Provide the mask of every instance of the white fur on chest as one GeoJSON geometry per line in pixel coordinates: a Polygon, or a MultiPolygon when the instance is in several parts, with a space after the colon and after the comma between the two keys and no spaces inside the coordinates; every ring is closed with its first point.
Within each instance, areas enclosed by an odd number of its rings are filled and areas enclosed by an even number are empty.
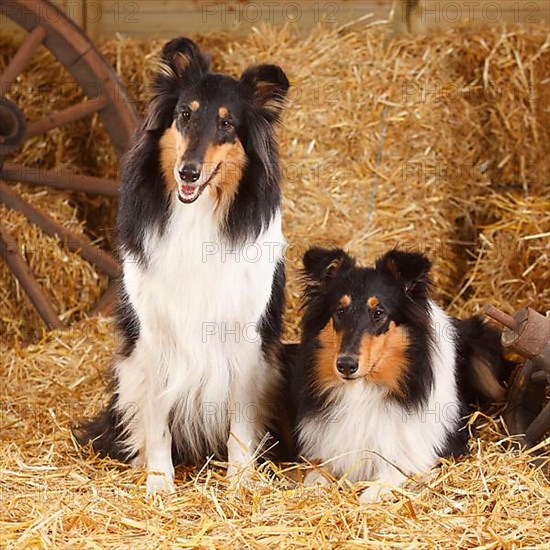
{"type": "Polygon", "coordinates": [[[138,315],[140,323],[140,337],[155,356],[154,364],[148,365],[145,379],[158,378],[162,398],[172,405],[174,440],[183,439],[192,447],[200,448],[199,439],[207,440],[211,449],[223,449],[228,435],[229,414],[234,414],[231,393],[240,378],[246,379],[251,369],[257,369],[255,377],[259,389],[269,381],[269,371],[262,354],[258,324],[267,307],[271,295],[274,272],[282,257],[284,241],[282,236],[280,214],[275,215],[270,224],[254,242],[248,242],[233,249],[219,233],[214,223],[212,201],[202,196],[194,205],[177,204],[163,234],[152,232],[145,237],[147,265],[140,265],[130,254],[124,258],[124,283],[131,302],[138,315]]]}
{"type": "Polygon", "coordinates": [[[325,416],[309,417],[301,422],[299,436],[304,456],[310,461],[326,463],[326,468],[336,477],[347,476],[351,481],[374,480],[383,477],[396,466],[409,475],[427,470],[436,463],[449,431],[456,429],[460,414],[460,409],[455,378],[455,366],[454,329],[448,316],[433,303],[431,312],[434,329],[436,333],[436,345],[432,357],[434,373],[434,386],[426,405],[418,411],[410,412],[400,405],[387,399],[382,388],[358,381],[344,387],[325,416]]]}

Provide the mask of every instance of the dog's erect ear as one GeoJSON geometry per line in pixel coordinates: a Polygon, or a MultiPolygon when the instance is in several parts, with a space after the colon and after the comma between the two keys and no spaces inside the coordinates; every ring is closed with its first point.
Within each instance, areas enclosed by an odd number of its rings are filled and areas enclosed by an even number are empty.
{"type": "Polygon", "coordinates": [[[394,249],[381,256],[376,262],[376,268],[384,271],[388,273],[400,283],[406,293],[412,296],[421,292],[425,293],[431,285],[431,281],[429,275],[431,268],[431,262],[424,254],[405,252],[394,249]]]}
{"type": "Polygon", "coordinates": [[[158,68],[151,84],[152,98],[142,124],[144,129],[149,132],[162,131],[169,127],[173,121],[174,111],[181,88],[199,80],[208,72],[209,66],[208,58],[200,52],[199,48],[193,41],[182,37],[168,42],[163,48],[158,68]]]}
{"type": "Polygon", "coordinates": [[[279,120],[283,110],[285,98],[290,85],[288,80],[283,70],[279,67],[275,65],[258,65],[247,68],[243,73],[240,80],[240,84],[245,93],[245,95],[251,99],[252,106],[271,122],[275,122],[279,120]]]}
{"type": "Polygon", "coordinates": [[[337,248],[329,249],[325,249],[317,247],[312,247],[305,254],[303,260],[304,269],[303,270],[304,276],[308,284],[319,285],[323,285],[331,281],[338,275],[344,272],[355,265],[355,260],[353,259],[341,249],[337,248]]]}
{"type": "Polygon", "coordinates": [[[181,37],[170,41],[164,47],[162,51],[161,58],[160,71],[169,77],[174,77],[183,82],[199,79],[207,73],[209,69],[209,59],[199,49],[196,43],[187,38],[181,37]]]}

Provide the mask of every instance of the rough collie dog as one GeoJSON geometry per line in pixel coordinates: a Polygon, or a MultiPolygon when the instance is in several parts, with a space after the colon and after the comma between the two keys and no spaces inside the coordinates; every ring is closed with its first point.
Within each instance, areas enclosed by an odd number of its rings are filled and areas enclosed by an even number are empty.
{"type": "Polygon", "coordinates": [[[189,464],[202,464],[211,456],[229,460],[228,476],[247,469],[258,444],[266,432],[270,395],[281,381],[277,360],[284,288],[283,244],[280,210],[280,173],[274,128],[280,117],[289,83],[282,69],[271,64],[247,68],[239,79],[209,71],[209,62],[193,41],[181,37],[164,46],[160,66],[152,84],[153,98],[125,161],[117,227],[123,266],[123,289],[118,315],[122,344],[114,366],[114,395],[106,411],[82,429],[81,440],[92,441],[96,451],[148,469],[147,491],[174,490],[174,461],[189,464]]]}
{"type": "MultiPolygon", "coordinates": [[[[285,350],[288,358],[294,355],[297,362],[292,378],[292,391],[296,417],[296,437],[299,454],[313,464],[319,464],[336,477],[346,476],[351,481],[371,480],[375,482],[360,496],[363,502],[377,500],[381,494],[399,486],[411,475],[429,470],[444,456],[462,454],[467,448],[466,416],[470,402],[502,399],[504,391],[501,382],[509,366],[503,357],[498,333],[477,318],[461,321],[451,318],[429,298],[431,263],[424,255],[393,250],[378,259],[374,268],[357,267],[355,260],[339,249],[326,250],[315,248],[306,252],[304,259],[305,292],[302,342],[298,348],[285,350]]],[[[306,483],[322,478],[321,470],[312,470],[306,478],[306,483]]]]}

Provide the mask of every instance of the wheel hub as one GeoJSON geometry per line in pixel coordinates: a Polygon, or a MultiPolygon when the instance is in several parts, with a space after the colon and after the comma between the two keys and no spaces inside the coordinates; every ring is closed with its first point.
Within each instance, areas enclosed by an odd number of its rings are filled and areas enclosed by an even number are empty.
{"type": "Polygon", "coordinates": [[[24,140],[26,132],[26,120],[22,111],[18,108],[16,104],[3,98],[0,98],[0,165],[2,164],[3,158],[20,145],[24,140]]]}

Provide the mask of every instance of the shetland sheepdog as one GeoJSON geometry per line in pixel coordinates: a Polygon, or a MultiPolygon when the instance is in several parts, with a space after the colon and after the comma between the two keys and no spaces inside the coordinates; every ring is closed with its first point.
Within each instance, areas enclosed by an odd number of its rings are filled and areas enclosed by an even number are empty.
{"type": "Polygon", "coordinates": [[[356,261],[342,250],[313,248],[304,255],[304,313],[300,346],[285,351],[289,362],[296,361],[291,380],[298,453],[309,462],[321,468],[309,471],[305,483],[324,480],[323,468],[336,478],[344,476],[351,481],[374,481],[359,498],[364,502],[374,501],[399,486],[411,476],[429,470],[444,456],[463,454],[467,449],[466,415],[470,404],[501,400],[504,396],[503,382],[510,365],[503,356],[498,333],[476,317],[462,321],[449,317],[430,297],[430,261],[422,254],[391,250],[377,260],[374,268],[356,266],[356,261]]]}
{"type": "Polygon", "coordinates": [[[113,368],[113,396],[105,412],[81,428],[80,440],[92,442],[95,451],[147,469],[147,491],[174,490],[174,462],[199,465],[211,457],[229,461],[228,475],[247,472],[255,452],[268,427],[270,394],[277,391],[282,379],[278,360],[284,287],[283,245],[280,209],[280,171],[275,128],[280,119],[289,83],[282,69],[274,65],[249,66],[239,79],[209,71],[209,60],[190,39],[178,38],[166,44],[152,86],[152,99],[123,164],[117,231],[123,265],[123,287],[117,318],[122,343],[113,368]]]}

